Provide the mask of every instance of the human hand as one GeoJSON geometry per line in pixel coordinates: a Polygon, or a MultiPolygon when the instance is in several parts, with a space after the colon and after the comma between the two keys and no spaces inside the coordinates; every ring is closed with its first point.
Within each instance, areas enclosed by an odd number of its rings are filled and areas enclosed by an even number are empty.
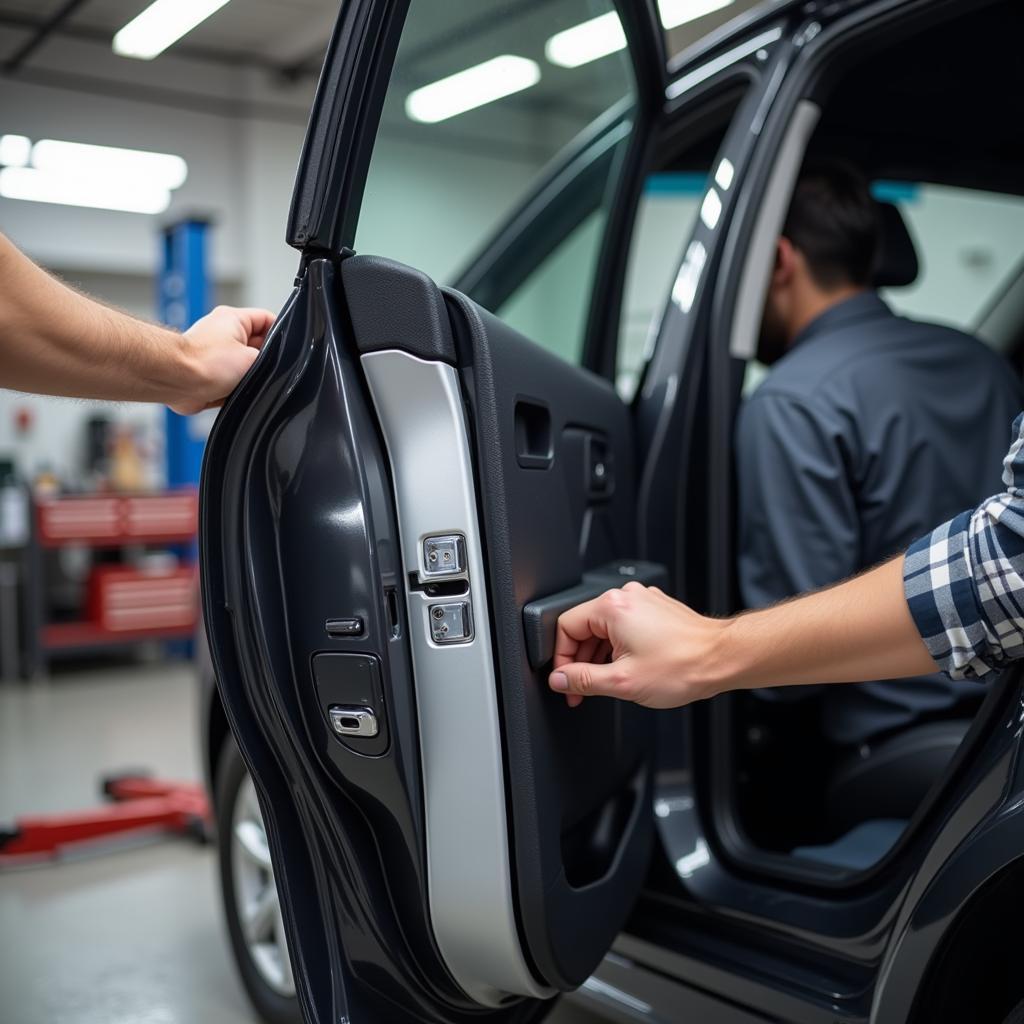
{"type": "Polygon", "coordinates": [[[254,361],[275,319],[274,314],[265,309],[218,306],[183,333],[188,382],[182,389],[184,397],[168,403],[174,412],[189,415],[220,405],[237,385],[254,361]]]}
{"type": "Polygon", "coordinates": [[[710,619],[700,615],[656,588],[631,581],[621,589],[611,590],[562,614],[558,621],[553,670],[548,679],[551,689],[565,694],[569,707],[577,707],[585,696],[610,696],[655,708],[672,708],[719,693],[723,676],[719,656],[729,620],[710,619]]]}

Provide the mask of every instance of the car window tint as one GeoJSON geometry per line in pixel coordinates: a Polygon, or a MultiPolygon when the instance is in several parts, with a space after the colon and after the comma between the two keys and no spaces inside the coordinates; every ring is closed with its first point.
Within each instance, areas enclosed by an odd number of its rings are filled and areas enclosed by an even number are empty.
{"type": "MultiPolygon", "coordinates": [[[[355,240],[358,252],[383,254],[414,266],[443,284],[453,282],[474,256],[544,176],[550,162],[606,110],[635,96],[635,88],[627,52],[623,49],[572,66],[573,53],[552,43],[560,33],[613,11],[611,0],[512,0],[480,0],[473,4],[453,4],[445,0],[419,0],[411,5],[386,99],[355,240]]],[[[621,160],[604,161],[598,207],[567,224],[564,235],[493,311],[529,337],[569,360],[579,360],[594,271],[621,160]]],[[[626,145],[628,131],[616,145],[626,145]]]]}

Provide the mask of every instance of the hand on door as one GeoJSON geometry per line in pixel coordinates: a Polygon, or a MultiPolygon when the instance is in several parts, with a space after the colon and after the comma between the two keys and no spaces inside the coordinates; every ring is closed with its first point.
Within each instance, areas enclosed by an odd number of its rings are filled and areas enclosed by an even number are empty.
{"type": "Polygon", "coordinates": [[[655,708],[671,708],[716,694],[720,689],[716,656],[727,621],[703,617],[659,589],[632,582],[576,607],[559,616],[553,668],[549,681],[552,690],[565,693],[569,707],[579,706],[585,696],[611,696],[655,708]]]}
{"type": "Polygon", "coordinates": [[[578,606],[559,617],[550,687],[565,694],[570,707],[578,706],[584,696],[612,696],[656,708],[676,707],[732,689],[817,683],[840,683],[923,675],[938,670],[916,626],[904,595],[904,558],[900,556],[841,584],[766,608],[725,619],[706,618],[660,591],[634,582],[578,606]]]}

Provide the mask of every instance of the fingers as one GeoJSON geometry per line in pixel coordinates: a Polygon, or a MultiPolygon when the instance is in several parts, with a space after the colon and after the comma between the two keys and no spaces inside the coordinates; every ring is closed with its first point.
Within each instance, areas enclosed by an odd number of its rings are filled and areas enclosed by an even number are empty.
{"type": "Polygon", "coordinates": [[[611,591],[597,598],[583,603],[563,613],[558,619],[555,644],[554,665],[556,669],[567,663],[579,660],[580,645],[591,638],[608,639],[608,597],[617,591],[611,591]]]}
{"type": "MultiPolygon", "coordinates": [[[[596,637],[592,637],[581,642],[574,661],[584,663],[601,664],[610,660],[612,651],[610,641],[596,637]]],[[[572,693],[566,693],[566,701],[570,709],[579,706],[583,701],[583,696],[572,693]]]]}
{"type": "Polygon", "coordinates": [[[574,662],[563,665],[550,674],[549,684],[553,691],[567,694],[569,698],[574,696],[580,698],[575,701],[569,700],[570,706],[576,706],[583,697],[604,696],[625,697],[624,687],[625,677],[622,664],[623,658],[618,661],[602,664],[574,662]]]}
{"type": "Polygon", "coordinates": [[[243,321],[248,337],[248,344],[252,347],[257,348],[261,347],[266,336],[275,321],[275,314],[268,310],[259,308],[241,308],[234,310],[243,321]]]}
{"type": "Polygon", "coordinates": [[[257,307],[246,307],[218,306],[209,315],[216,323],[218,319],[223,322],[229,319],[238,325],[246,340],[246,344],[257,349],[261,347],[266,335],[272,326],[276,318],[274,313],[269,310],[257,307]]]}

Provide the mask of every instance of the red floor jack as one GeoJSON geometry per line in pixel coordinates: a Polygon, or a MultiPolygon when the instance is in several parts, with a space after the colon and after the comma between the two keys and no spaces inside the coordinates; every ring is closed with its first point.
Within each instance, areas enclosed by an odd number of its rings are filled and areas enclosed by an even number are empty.
{"type": "Polygon", "coordinates": [[[145,831],[160,830],[188,836],[200,842],[208,841],[211,821],[209,801],[204,788],[199,784],[163,782],[140,774],[123,774],[105,778],[100,789],[111,803],[88,811],[18,818],[11,829],[0,826],[0,869],[35,860],[56,859],[67,848],[79,843],[145,831]]]}

